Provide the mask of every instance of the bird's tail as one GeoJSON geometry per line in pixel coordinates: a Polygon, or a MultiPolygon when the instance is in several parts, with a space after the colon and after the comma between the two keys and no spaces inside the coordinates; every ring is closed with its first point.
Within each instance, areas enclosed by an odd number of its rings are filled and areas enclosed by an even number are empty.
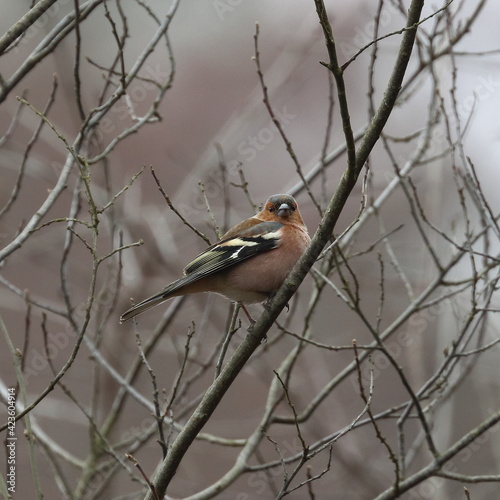
{"type": "Polygon", "coordinates": [[[120,324],[142,313],[147,310],[160,304],[171,298],[177,296],[177,292],[184,284],[186,278],[182,278],[170,284],[167,288],[135,305],[122,314],[120,318],[120,324]]]}
{"type": "Polygon", "coordinates": [[[165,292],[161,292],[137,304],[126,311],[120,318],[120,323],[122,323],[163,302],[170,298],[169,296],[165,297],[165,292]]]}

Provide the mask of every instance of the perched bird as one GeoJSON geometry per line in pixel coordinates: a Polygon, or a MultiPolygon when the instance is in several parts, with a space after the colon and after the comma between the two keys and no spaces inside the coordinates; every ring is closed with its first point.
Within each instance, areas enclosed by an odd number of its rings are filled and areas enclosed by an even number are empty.
{"type": "Polygon", "coordinates": [[[263,209],[256,215],[238,224],[224,234],[220,241],[208,248],[185,267],[183,277],[171,283],[160,292],[130,308],[119,319],[123,322],[173,297],[202,292],[215,292],[241,304],[262,302],[269,298],[281,285],[300,257],[310,244],[310,238],[294,197],[283,194],[277,194],[268,199],[263,209]]]}

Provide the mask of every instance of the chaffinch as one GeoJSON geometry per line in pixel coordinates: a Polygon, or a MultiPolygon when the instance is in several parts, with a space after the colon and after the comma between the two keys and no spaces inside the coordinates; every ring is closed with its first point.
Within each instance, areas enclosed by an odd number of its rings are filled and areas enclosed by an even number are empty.
{"type": "Polygon", "coordinates": [[[277,194],[268,199],[263,209],[256,215],[238,224],[224,234],[220,241],[208,248],[185,267],[183,277],[171,283],[160,292],[130,308],[119,319],[123,322],[173,297],[202,292],[215,292],[241,304],[262,302],[269,298],[281,285],[311,241],[295,200],[291,195],[277,194]]]}

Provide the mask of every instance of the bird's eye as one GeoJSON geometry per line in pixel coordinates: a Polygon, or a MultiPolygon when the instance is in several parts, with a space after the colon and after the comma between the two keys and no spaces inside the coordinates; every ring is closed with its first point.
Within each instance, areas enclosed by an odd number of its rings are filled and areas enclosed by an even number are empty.
{"type": "Polygon", "coordinates": [[[274,212],[275,210],[276,209],[272,206],[268,208],[269,212],[274,212]]]}
{"type": "Polygon", "coordinates": [[[295,205],[291,205],[291,210],[294,211],[296,210],[296,206],[295,205]]]}

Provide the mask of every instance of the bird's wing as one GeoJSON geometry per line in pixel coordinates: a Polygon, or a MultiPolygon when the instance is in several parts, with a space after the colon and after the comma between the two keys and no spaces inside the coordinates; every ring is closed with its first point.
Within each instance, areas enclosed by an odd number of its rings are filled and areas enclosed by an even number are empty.
{"type": "Polygon", "coordinates": [[[280,245],[282,224],[279,222],[260,222],[250,227],[242,228],[236,227],[225,235],[223,239],[210,247],[188,264],[184,270],[186,278],[192,277],[191,282],[232,266],[260,253],[269,251],[276,248],[280,245]]]}

